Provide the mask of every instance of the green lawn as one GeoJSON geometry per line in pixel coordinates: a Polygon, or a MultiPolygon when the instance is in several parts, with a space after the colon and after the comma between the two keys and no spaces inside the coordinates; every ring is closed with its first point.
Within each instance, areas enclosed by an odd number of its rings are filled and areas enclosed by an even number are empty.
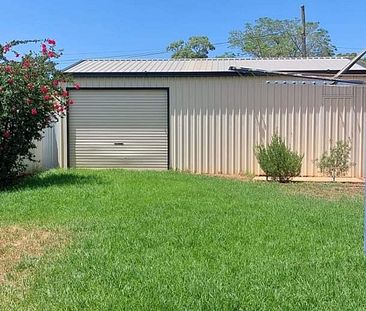
{"type": "Polygon", "coordinates": [[[81,170],[57,171],[47,172],[28,179],[16,188],[0,192],[0,230],[14,225],[31,230],[38,229],[50,230],[67,236],[60,246],[50,247],[39,257],[24,258],[14,267],[15,271],[25,271],[22,282],[5,280],[0,285],[0,310],[254,310],[366,310],[366,263],[362,249],[363,221],[362,196],[359,191],[353,192],[344,187],[334,185],[280,184],[261,182],[248,182],[173,172],[154,172],[111,170],[86,171],[81,170]]]}

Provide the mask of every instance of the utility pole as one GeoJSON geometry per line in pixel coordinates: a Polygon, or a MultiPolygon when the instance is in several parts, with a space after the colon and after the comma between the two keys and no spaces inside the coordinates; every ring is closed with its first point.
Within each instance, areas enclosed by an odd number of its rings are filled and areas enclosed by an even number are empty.
{"type": "Polygon", "coordinates": [[[306,40],[306,29],[305,12],[305,7],[303,4],[301,7],[301,13],[302,31],[301,35],[302,39],[302,55],[303,57],[307,57],[306,40]]]}

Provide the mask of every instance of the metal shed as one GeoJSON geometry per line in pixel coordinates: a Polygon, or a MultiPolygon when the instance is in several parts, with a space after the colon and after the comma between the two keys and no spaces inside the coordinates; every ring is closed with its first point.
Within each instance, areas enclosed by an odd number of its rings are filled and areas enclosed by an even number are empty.
{"type": "MultiPolygon", "coordinates": [[[[334,74],[348,63],[348,59],[338,58],[306,58],[301,59],[206,59],[184,60],[88,60],[80,62],[66,69],[82,87],[78,90],[70,88],[70,93],[76,103],[70,110],[68,116],[54,129],[57,148],[55,153],[50,154],[61,167],[77,167],[100,168],[107,167],[185,170],[200,173],[229,174],[250,173],[260,175],[261,171],[254,155],[254,147],[260,143],[267,143],[275,132],[280,134],[292,148],[304,154],[302,176],[319,176],[315,160],[337,140],[351,138],[353,167],[348,174],[352,177],[362,177],[364,170],[363,164],[365,121],[365,102],[366,94],[363,86],[352,86],[284,82],[284,77],[247,74],[243,75],[228,70],[230,66],[323,75],[334,74]]],[[[357,65],[345,75],[345,79],[366,79],[366,69],[357,65]]]]}

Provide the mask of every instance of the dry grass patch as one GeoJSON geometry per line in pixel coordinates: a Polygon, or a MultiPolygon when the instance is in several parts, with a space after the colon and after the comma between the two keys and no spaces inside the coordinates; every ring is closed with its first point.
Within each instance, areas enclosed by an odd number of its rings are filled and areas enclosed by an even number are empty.
{"type": "Polygon", "coordinates": [[[281,185],[287,193],[297,195],[297,194],[321,198],[329,200],[337,200],[343,197],[354,198],[361,198],[364,193],[364,185],[359,183],[336,183],[328,182],[330,183],[310,182],[293,182],[288,184],[283,184],[281,185]]]}
{"type": "Polygon", "coordinates": [[[25,275],[26,276],[48,249],[64,246],[68,236],[63,232],[35,227],[23,227],[16,225],[12,226],[0,227],[0,285],[4,285],[8,284],[17,285],[25,275]]]}

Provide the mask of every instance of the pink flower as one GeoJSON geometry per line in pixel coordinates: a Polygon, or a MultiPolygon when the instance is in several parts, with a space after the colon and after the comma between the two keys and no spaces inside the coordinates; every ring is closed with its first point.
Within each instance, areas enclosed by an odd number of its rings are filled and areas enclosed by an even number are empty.
{"type": "Polygon", "coordinates": [[[28,89],[32,90],[34,88],[34,84],[32,83],[28,83],[27,86],[28,89]]]}
{"type": "Polygon", "coordinates": [[[51,45],[56,45],[56,41],[52,39],[47,39],[47,43],[51,45]]]}
{"type": "Polygon", "coordinates": [[[5,67],[5,72],[8,73],[12,73],[13,71],[12,67],[8,65],[6,66],[5,67]]]}
{"type": "Polygon", "coordinates": [[[64,97],[67,97],[69,95],[68,91],[64,90],[61,95],[64,97]]]}
{"type": "Polygon", "coordinates": [[[47,94],[48,92],[48,87],[44,85],[43,84],[40,88],[41,93],[43,94],[47,94]]]}
{"type": "Polygon", "coordinates": [[[6,82],[9,82],[7,83],[11,85],[14,84],[14,80],[15,79],[11,78],[6,82]]]}
{"type": "Polygon", "coordinates": [[[11,46],[8,44],[6,44],[3,48],[3,52],[4,54],[8,52],[9,51],[10,51],[11,46]]]}
{"type": "Polygon", "coordinates": [[[24,68],[30,68],[31,66],[31,62],[27,59],[23,61],[22,66],[24,68]]]}
{"type": "Polygon", "coordinates": [[[80,89],[80,85],[77,83],[75,83],[74,86],[76,90],[79,90],[80,89]]]}
{"type": "Polygon", "coordinates": [[[31,114],[34,116],[38,114],[38,112],[36,108],[32,108],[31,110],[31,114]]]}
{"type": "Polygon", "coordinates": [[[44,100],[49,101],[51,98],[51,96],[47,94],[46,96],[45,94],[44,98],[43,96],[44,100]]]}
{"type": "Polygon", "coordinates": [[[53,85],[54,87],[58,87],[59,84],[59,80],[53,80],[53,85]]]}
{"type": "Polygon", "coordinates": [[[75,102],[71,99],[70,98],[67,102],[68,105],[73,105],[74,103],[75,102]]]}
{"type": "Polygon", "coordinates": [[[46,44],[42,43],[41,48],[41,50],[43,55],[47,55],[48,52],[46,44]]]}
{"type": "Polygon", "coordinates": [[[57,56],[55,52],[53,51],[48,51],[47,55],[48,55],[49,58],[52,58],[57,56]]]}
{"type": "Polygon", "coordinates": [[[11,132],[7,130],[8,131],[4,131],[2,136],[6,139],[9,139],[11,136],[11,132]]]}

